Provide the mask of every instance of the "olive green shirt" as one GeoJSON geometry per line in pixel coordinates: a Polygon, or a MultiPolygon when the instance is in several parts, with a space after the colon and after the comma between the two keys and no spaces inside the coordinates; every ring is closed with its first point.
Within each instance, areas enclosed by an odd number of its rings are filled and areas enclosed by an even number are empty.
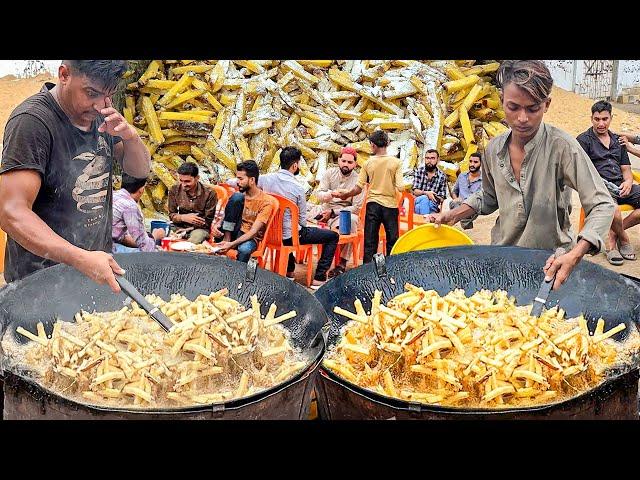
{"type": "Polygon", "coordinates": [[[558,247],[571,248],[577,243],[572,232],[569,217],[571,209],[571,188],[577,191],[586,216],[584,227],[577,237],[577,241],[582,238],[595,246],[589,253],[593,254],[603,250],[604,240],[611,225],[616,206],[597,171],[579,143],[572,137],[558,128],[542,123],[537,133],[524,147],[525,151],[519,182],[515,177],[511,164],[508,147],[511,130],[492,139],[488,144],[482,166],[482,189],[463,201],[479,214],[487,215],[498,209],[499,215],[491,235],[491,244],[518,246],[553,250],[558,247]]]}

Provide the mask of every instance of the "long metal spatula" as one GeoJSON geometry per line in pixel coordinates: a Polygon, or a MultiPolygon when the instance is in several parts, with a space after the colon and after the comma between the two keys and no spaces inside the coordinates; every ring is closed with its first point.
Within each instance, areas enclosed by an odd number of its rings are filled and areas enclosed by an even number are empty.
{"type": "Polygon", "coordinates": [[[123,292],[139,305],[143,309],[148,313],[151,318],[161,325],[161,326],[165,331],[169,331],[173,324],[165,314],[157,307],[148,302],[142,294],[138,291],[136,287],[127,280],[124,276],[116,275],[116,280],[120,286],[123,292]]]}

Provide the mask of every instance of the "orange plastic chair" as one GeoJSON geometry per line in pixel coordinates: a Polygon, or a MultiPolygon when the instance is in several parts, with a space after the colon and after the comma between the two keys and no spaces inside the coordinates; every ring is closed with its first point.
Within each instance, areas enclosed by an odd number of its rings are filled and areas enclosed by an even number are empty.
{"type": "MultiPolygon", "coordinates": [[[[278,201],[274,199],[273,204],[274,209],[267,223],[263,237],[259,244],[257,249],[252,253],[252,257],[256,258],[261,269],[262,268],[266,268],[266,263],[269,255],[266,252],[268,242],[268,238],[273,227],[273,223],[279,209],[278,201]]],[[[234,249],[227,251],[226,256],[234,260],[237,260],[237,250],[234,249]]]]}
{"type": "MultiPolygon", "coordinates": [[[[583,208],[581,208],[578,226],[578,233],[583,229],[585,221],[585,213],[583,208]]],[[[618,205],[618,209],[622,212],[628,211],[632,211],[635,209],[629,205],[618,205]]],[[[632,171],[634,182],[636,184],[640,183],[640,171],[632,171]]]]}
{"type": "MultiPolygon", "coordinates": [[[[304,254],[307,259],[306,263],[307,269],[306,286],[310,287],[313,268],[313,244],[300,244],[299,237],[299,233],[297,228],[292,228],[292,246],[283,245],[283,223],[285,210],[289,209],[291,216],[291,225],[295,226],[299,224],[299,210],[297,205],[290,200],[281,196],[274,194],[269,194],[277,200],[279,204],[279,208],[274,217],[272,226],[267,237],[267,247],[271,252],[272,257],[271,260],[272,271],[286,277],[287,270],[288,258],[290,253],[294,253],[298,259],[304,254]]],[[[320,256],[322,251],[322,245],[318,243],[318,256],[320,256]]]]}
{"type": "Polygon", "coordinates": [[[405,215],[401,215],[399,219],[400,223],[399,232],[401,234],[413,229],[414,227],[429,223],[425,220],[423,215],[415,216],[415,197],[410,191],[405,191],[401,193],[400,204],[400,208],[402,208],[406,199],[407,205],[405,215]],[[402,223],[407,225],[406,229],[401,228],[402,223]]]}
{"type": "Polygon", "coordinates": [[[217,185],[223,188],[227,191],[229,197],[238,191],[237,188],[230,185],[226,183],[220,183],[217,185]]]}

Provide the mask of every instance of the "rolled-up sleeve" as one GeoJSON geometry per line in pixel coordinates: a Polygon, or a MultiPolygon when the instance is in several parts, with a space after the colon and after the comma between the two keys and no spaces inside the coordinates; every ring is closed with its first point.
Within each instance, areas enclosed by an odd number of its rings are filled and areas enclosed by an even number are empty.
{"type": "Polygon", "coordinates": [[[469,206],[475,210],[477,214],[488,215],[498,209],[498,203],[495,188],[495,184],[488,161],[486,161],[482,169],[482,185],[481,189],[469,196],[463,203],[469,206]]]}
{"type": "Polygon", "coordinates": [[[607,235],[612,222],[616,207],[615,203],[609,193],[596,169],[586,153],[579,145],[573,145],[566,143],[560,151],[565,184],[577,191],[582,207],[585,212],[585,223],[577,238],[586,240],[595,247],[588,253],[595,254],[604,250],[604,239],[607,235]]]}

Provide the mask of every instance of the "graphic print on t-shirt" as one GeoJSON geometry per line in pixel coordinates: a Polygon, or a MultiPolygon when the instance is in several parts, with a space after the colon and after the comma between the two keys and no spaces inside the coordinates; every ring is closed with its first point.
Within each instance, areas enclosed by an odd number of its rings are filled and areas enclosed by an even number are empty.
{"type": "Polygon", "coordinates": [[[88,227],[98,224],[105,214],[105,200],[108,194],[109,178],[110,173],[109,164],[111,160],[111,152],[109,147],[103,136],[99,136],[98,139],[96,152],[88,151],[75,156],[73,162],[79,161],[88,162],[86,166],[76,180],[75,185],[72,191],[72,197],[77,202],[76,206],[77,210],[88,215],[83,224],[88,227]]]}

